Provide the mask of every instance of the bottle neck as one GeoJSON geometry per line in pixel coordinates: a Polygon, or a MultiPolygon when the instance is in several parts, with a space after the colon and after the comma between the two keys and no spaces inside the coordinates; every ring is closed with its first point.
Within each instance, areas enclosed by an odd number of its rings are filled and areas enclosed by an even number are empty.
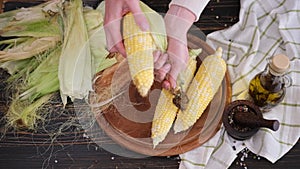
{"type": "Polygon", "coordinates": [[[280,74],[274,71],[268,66],[267,66],[266,70],[261,74],[260,79],[262,86],[266,89],[273,92],[277,92],[283,88],[283,82],[282,78],[283,74],[280,74]]]}

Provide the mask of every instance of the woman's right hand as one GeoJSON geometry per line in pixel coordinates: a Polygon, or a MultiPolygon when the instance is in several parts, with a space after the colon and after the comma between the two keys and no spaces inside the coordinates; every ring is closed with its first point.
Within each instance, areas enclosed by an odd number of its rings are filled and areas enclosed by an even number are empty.
{"type": "MultiPolygon", "coordinates": [[[[176,88],[177,79],[181,71],[182,71],[186,68],[189,56],[188,54],[187,39],[187,33],[189,29],[197,17],[193,13],[186,8],[179,6],[175,5],[171,5],[171,6],[164,18],[165,22],[168,42],[167,52],[159,57],[161,59],[155,59],[155,70],[156,68],[155,75],[157,81],[162,81],[162,87],[168,90],[176,88]]],[[[156,58],[158,54],[154,53],[154,58],[156,58]]]]}

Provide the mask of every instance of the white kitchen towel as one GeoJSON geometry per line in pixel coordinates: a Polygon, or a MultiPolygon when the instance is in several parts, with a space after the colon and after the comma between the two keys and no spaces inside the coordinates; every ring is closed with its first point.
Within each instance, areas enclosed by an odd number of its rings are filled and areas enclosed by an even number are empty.
{"type": "Polygon", "coordinates": [[[211,169],[215,169],[228,168],[237,156],[237,153],[246,147],[254,153],[265,158],[274,163],[288,152],[298,141],[300,134],[300,54],[300,0],[241,0],[241,6],[239,18],[239,22],[229,28],[211,33],[207,38],[207,43],[215,49],[219,46],[223,48],[223,57],[226,61],[231,79],[232,91],[233,100],[239,99],[241,95],[247,91],[250,80],[258,73],[264,70],[267,63],[267,59],[278,53],[282,53],[288,56],[291,62],[290,68],[287,74],[293,79],[293,85],[286,90],[286,96],[282,103],[263,115],[267,119],[276,119],[280,121],[280,126],[279,130],[275,132],[268,129],[262,129],[248,140],[238,141],[230,138],[222,126],[218,133],[205,144],[195,149],[180,155],[182,160],[179,169],[196,169],[200,168],[211,169]]]}

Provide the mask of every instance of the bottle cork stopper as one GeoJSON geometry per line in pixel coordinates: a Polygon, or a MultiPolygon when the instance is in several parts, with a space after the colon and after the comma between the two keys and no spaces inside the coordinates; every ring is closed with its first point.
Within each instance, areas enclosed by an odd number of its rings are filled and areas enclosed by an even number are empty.
{"type": "Polygon", "coordinates": [[[288,57],[286,55],[282,54],[278,54],[274,56],[273,56],[272,60],[270,64],[270,69],[271,67],[272,73],[273,73],[277,75],[281,75],[285,73],[289,67],[290,66],[290,62],[288,57]]]}

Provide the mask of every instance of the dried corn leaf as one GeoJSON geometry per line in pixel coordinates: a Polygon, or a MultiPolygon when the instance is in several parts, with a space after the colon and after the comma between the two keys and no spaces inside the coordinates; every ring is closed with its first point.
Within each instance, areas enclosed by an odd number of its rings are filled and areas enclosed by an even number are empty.
{"type": "Polygon", "coordinates": [[[48,50],[56,46],[57,44],[60,40],[60,38],[56,37],[43,37],[41,38],[31,38],[17,45],[0,52],[0,62],[10,61],[15,60],[20,60],[32,57],[48,50]]]}
{"type": "Polygon", "coordinates": [[[116,58],[109,58],[105,57],[110,53],[106,50],[106,38],[105,33],[103,27],[103,16],[100,11],[91,9],[89,8],[85,8],[84,13],[84,17],[87,29],[88,30],[89,42],[92,58],[92,68],[93,72],[99,72],[111,66],[116,63],[116,58]]]}
{"type": "Polygon", "coordinates": [[[28,36],[35,37],[56,36],[60,36],[61,32],[59,28],[58,15],[53,15],[58,12],[59,8],[60,1],[54,0],[33,7],[25,8],[21,8],[13,11],[5,12],[0,15],[0,35],[4,37],[15,36],[28,36]]]}

